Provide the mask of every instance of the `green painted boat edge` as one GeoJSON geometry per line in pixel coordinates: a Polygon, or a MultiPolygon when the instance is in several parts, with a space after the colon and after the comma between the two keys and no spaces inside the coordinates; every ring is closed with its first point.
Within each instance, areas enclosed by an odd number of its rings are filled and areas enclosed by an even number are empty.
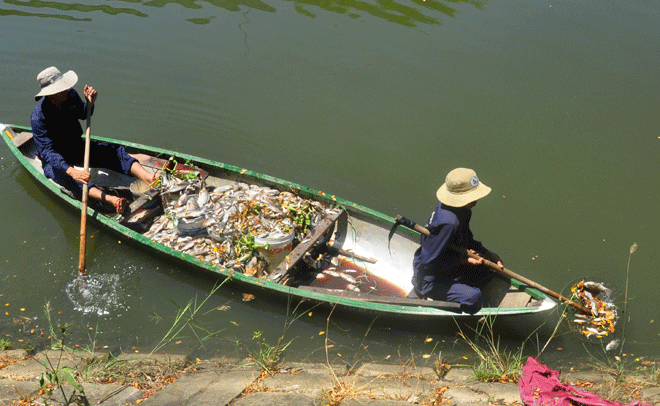
{"type": "MultiPolygon", "coordinates": [[[[226,278],[231,278],[261,290],[276,291],[281,293],[328,304],[345,306],[387,314],[400,315],[439,317],[474,317],[466,314],[459,314],[439,309],[368,302],[361,301],[293,288],[279,284],[267,279],[259,279],[209,264],[153,241],[115,221],[113,217],[102,215],[88,207],[88,214],[92,219],[101,223],[115,232],[144,245],[155,251],[163,253],[170,257],[226,278]]],[[[383,223],[391,227],[394,223],[394,219],[380,212],[341,198],[331,197],[324,193],[295,183],[234,166],[174,151],[106,137],[90,136],[93,140],[121,145],[140,152],[158,156],[173,156],[184,159],[203,169],[206,167],[215,168],[227,171],[238,177],[244,177],[268,184],[289,188],[327,204],[344,207],[347,211],[357,213],[383,223]]],[[[3,137],[12,152],[25,168],[42,184],[55,194],[80,211],[83,204],[61,192],[59,187],[34,168],[4,132],[3,137]]],[[[479,311],[475,316],[492,315],[521,315],[537,313],[537,308],[486,308],[479,311]]],[[[528,287],[524,290],[534,298],[541,300],[547,296],[535,289],[528,287]]],[[[14,130],[31,132],[31,127],[16,125],[4,124],[14,130]]],[[[417,232],[402,227],[398,229],[409,235],[419,237],[417,232]]],[[[512,278],[511,282],[514,287],[525,286],[520,282],[512,278]]]]}

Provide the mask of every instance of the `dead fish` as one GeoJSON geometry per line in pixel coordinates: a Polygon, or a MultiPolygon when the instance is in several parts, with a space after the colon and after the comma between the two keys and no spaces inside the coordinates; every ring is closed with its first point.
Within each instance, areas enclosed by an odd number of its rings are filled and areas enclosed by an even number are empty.
{"type": "Polygon", "coordinates": [[[587,297],[590,303],[591,308],[593,315],[597,315],[598,313],[598,308],[593,296],[590,292],[585,290],[584,293],[585,297],[587,297]]]}
{"type": "Polygon", "coordinates": [[[611,292],[612,291],[603,284],[598,282],[589,281],[585,281],[583,284],[584,288],[591,292],[596,294],[596,295],[600,293],[604,293],[608,296],[611,292]]]}
{"type": "Polygon", "coordinates": [[[586,327],[585,330],[592,333],[596,334],[598,336],[608,335],[608,333],[604,331],[603,332],[599,331],[596,329],[592,327],[586,327]]]}
{"type": "Polygon", "coordinates": [[[336,277],[340,277],[340,274],[338,272],[328,269],[327,269],[322,272],[324,273],[331,276],[336,277]]]}
{"type": "Polygon", "coordinates": [[[201,207],[197,204],[197,200],[191,198],[187,200],[185,207],[186,207],[186,211],[193,211],[201,209],[199,208],[201,207]]]}
{"type": "Polygon", "coordinates": [[[187,201],[189,196],[187,193],[183,193],[179,198],[177,201],[176,205],[179,207],[181,207],[185,205],[187,201]]]}
{"type": "Polygon", "coordinates": [[[348,284],[347,287],[350,290],[356,292],[360,292],[360,289],[356,286],[352,284],[348,284]]]}
{"type": "Polygon", "coordinates": [[[199,192],[197,200],[198,207],[202,207],[207,204],[210,200],[210,196],[208,191],[205,187],[199,192]]]}
{"type": "Polygon", "coordinates": [[[621,340],[619,339],[615,339],[611,341],[605,346],[606,351],[610,351],[614,350],[620,346],[621,340]]]}
{"type": "Polygon", "coordinates": [[[340,277],[352,284],[356,283],[356,279],[351,276],[344,273],[339,273],[340,277]]]}
{"type": "Polygon", "coordinates": [[[195,246],[195,242],[196,243],[193,239],[193,241],[189,241],[189,242],[178,245],[176,249],[183,252],[184,251],[188,250],[195,246]]]}

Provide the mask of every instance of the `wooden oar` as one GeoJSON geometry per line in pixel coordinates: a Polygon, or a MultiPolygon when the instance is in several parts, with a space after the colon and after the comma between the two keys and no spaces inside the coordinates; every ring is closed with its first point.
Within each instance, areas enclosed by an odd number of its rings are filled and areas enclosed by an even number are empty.
{"type": "MultiPolygon", "coordinates": [[[[84,275],[86,272],[86,228],[87,212],[88,190],[88,185],[85,181],[82,188],[82,203],[81,216],[80,239],[79,264],[79,275],[84,275]]],[[[85,139],[84,166],[84,170],[86,173],[89,169],[90,141],[91,127],[91,102],[88,98],[87,103],[87,119],[85,139]]]]}
{"type": "MultiPolygon", "coordinates": [[[[505,275],[520,281],[531,287],[535,288],[575,308],[588,315],[592,315],[592,311],[562,295],[551,290],[525,277],[503,267],[502,268],[495,263],[484,258],[472,251],[465,248],[452,245],[450,245],[450,248],[459,253],[476,259],[483,258],[483,263],[494,271],[505,275]]],[[[430,235],[430,230],[407,219],[408,222],[412,223],[414,230],[425,235],[430,235]]],[[[404,217],[397,215],[394,220],[399,220],[404,217]]]]}

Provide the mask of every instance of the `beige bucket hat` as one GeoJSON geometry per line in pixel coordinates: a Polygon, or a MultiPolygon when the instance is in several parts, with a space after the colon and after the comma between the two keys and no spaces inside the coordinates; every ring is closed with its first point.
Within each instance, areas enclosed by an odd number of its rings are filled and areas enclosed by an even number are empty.
{"type": "Polygon", "coordinates": [[[491,192],[491,188],[480,182],[474,170],[465,168],[456,168],[450,172],[446,177],[445,182],[438,190],[436,194],[439,201],[446,205],[453,207],[462,207],[487,195],[491,192]]]}
{"type": "Polygon", "coordinates": [[[77,83],[78,77],[76,73],[71,70],[63,74],[55,67],[50,67],[40,72],[37,77],[41,90],[35,97],[36,102],[44,96],[52,95],[71,88],[77,83]]]}

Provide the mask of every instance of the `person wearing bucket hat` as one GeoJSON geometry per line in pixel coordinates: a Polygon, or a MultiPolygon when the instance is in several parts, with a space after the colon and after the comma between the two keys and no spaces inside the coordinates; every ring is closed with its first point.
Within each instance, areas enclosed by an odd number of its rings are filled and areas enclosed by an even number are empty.
{"type": "MultiPolygon", "coordinates": [[[[75,167],[83,165],[85,146],[82,127],[79,121],[86,119],[88,103],[91,103],[91,112],[94,113],[94,105],[98,95],[97,91],[92,87],[85,85],[84,89],[85,101],[83,102],[73,86],[78,82],[78,75],[71,70],[63,74],[55,67],[49,67],[38,74],[37,79],[41,89],[35,96],[37,103],[31,115],[31,125],[38,158],[41,160],[45,176],[57,183],[79,199],[82,197],[82,184],[87,181],[90,198],[111,204],[118,213],[122,213],[128,206],[128,200],[122,197],[107,195],[90,181],[91,173],[75,167]]],[[[148,183],[154,182],[158,175],[150,172],[140,165],[138,161],[127,153],[124,147],[106,143],[92,142],[90,146],[90,167],[111,169],[115,171],[133,175],[148,183]]]]}
{"type": "Polygon", "coordinates": [[[475,240],[469,225],[473,210],[478,200],[490,194],[491,188],[480,182],[474,170],[465,168],[456,168],[447,175],[444,183],[436,192],[439,202],[426,225],[431,235],[421,237],[421,244],[415,253],[413,262],[414,273],[412,281],[414,293],[421,298],[456,302],[460,303],[463,311],[475,314],[481,307],[481,290],[493,276],[493,272],[483,264],[483,257],[478,260],[468,257],[463,257],[448,246],[452,244],[470,249],[503,267],[503,263],[498,255],[485,248],[480,242],[475,240]]]}

